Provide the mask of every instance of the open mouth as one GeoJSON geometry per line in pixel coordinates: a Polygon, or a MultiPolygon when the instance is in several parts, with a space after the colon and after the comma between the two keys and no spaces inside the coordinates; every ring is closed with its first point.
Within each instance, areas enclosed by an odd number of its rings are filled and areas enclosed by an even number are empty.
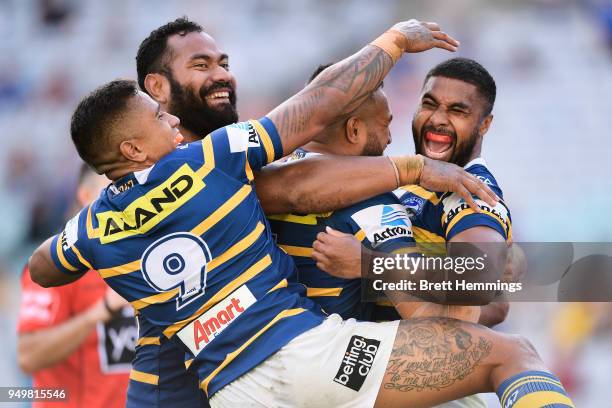
{"type": "Polygon", "coordinates": [[[184,136],[179,132],[181,131],[177,131],[177,132],[174,136],[174,141],[175,147],[182,143],[184,139],[184,136]]]}
{"type": "Polygon", "coordinates": [[[427,156],[434,159],[443,159],[446,155],[448,151],[452,148],[454,142],[454,138],[448,134],[438,133],[430,131],[426,131],[424,139],[423,146],[427,156]]]}
{"type": "Polygon", "coordinates": [[[214,91],[209,93],[205,98],[205,99],[209,105],[223,104],[230,103],[230,91],[228,90],[216,90],[214,91]]]}

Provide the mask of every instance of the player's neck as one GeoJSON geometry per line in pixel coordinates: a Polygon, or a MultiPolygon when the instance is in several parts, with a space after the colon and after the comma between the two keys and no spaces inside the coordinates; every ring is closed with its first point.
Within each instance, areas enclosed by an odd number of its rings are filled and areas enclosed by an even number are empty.
{"type": "Polygon", "coordinates": [[[104,171],[107,178],[114,182],[131,173],[137,172],[151,167],[154,163],[147,162],[139,163],[134,162],[126,163],[123,166],[109,169],[104,171]]]}
{"type": "Polygon", "coordinates": [[[306,151],[323,154],[340,155],[360,155],[360,152],[354,152],[343,143],[340,141],[331,141],[329,144],[325,141],[312,141],[303,146],[306,151]]]}
{"type": "Polygon", "coordinates": [[[466,165],[475,159],[481,156],[481,144],[476,144],[478,145],[475,145],[470,156],[468,158],[465,164],[466,165]]]}

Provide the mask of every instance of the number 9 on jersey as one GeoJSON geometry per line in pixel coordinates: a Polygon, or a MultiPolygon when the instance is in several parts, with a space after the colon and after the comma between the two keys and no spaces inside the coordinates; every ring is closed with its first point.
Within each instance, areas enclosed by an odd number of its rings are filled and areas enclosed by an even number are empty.
{"type": "Polygon", "coordinates": [[[154,242],[144,252],[141,262],[143,276],[150,286],[159,292],[168,291],[179,287],[179,295],[177,299],[177,310],[204,294],[206,284],[207,266],[211,259],[210,252],[205,242],[199,237],[190,233],[180,232],[167,235],[154,242]]]}

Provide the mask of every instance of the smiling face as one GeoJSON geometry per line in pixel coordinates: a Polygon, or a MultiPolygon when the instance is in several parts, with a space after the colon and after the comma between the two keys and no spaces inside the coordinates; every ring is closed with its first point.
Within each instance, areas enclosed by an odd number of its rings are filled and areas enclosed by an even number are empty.
{"type": "Polygon", "coordinates": [[[437,76],[433,76],[428,79],[423,88],[419,105],[413,119],[412,129],[416,153],[424,155],[430,158],[454,163],[464,167],[469,161],[479,156],[481,150],[482,138],[488,129],[493,115],[485,115],[486,103],[475,85],[460,80],[437,76]]]}
{"type": "Polygon", "coordinates": [[[129,135],[120,142],[120,151],[127,160],[140,163],[146,167],[154,164],[163,157],[176,149],[177,145],[183,141],[183,137],[179,130],[180,121],[177,117],[162,111],[158,103],[146,94],[140,91],[128,103],[127,109],[121,120],[120,126],[124,128],[123,134],[129,135]]]}
{"type": "Polygon", "coordinates": [[[229,70],[229,57],[218,48],[213,38],[204,32],[191,32],[185,35],[176,34],[169,37],[167,42],[168,66],[170,72],[166,75],[170,84],[170,96],[168,106],[168,111],[181,118],[182,126],[200,137],[204,136],[214,130],[238,121],[238,115],[236,109],[236,82],[234,76],[229,70]]]}

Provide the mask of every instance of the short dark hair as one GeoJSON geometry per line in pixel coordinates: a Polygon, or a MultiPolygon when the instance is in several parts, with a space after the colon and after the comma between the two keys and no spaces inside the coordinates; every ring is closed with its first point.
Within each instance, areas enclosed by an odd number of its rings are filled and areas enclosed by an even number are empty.
{"type": "Polygon", "coordinates": [[[323,71],[332,65],[334,64],[332,63],[328,63],[326,64],[322,64],[318,66],[308,79],[307,84],[309,84],[323,71]]]}
{"type": "MultiPolygon", "coordinates": [[[[326,63],[328,64],[323,64],[319,65],[311,75],[307,82],[307,84],[309,84],[323,71],[334,64],[335,63],[326,63]]],[[[379,86],[376,90],[383,88],[384,84],[385,83],[381,81],[380,85],[379,86]]]]}
{"type": "Polygon", "coordinates": [[[79,155],[86,163],[95,169],[100,151],[104,151],[114,129],[114,125],[124,111],[130,98],[136,95],[139,89],[135,81],[122,79],[118,79],[110,82],[96,89],[88,95],[79,103],[72,116],[70,130],[72,139],[79,155]]]}
{"type": "Polygon", "coordinates": [[[145,92],[144,80],[149,73],[161,73],[167,75],[171,74],[167,66],[168,59],[167,40],[170,36],[177,34],[184,36],[192,32],[203,32],[203,27],[196,23],[189,20],[185,17],[181,17],[162,26],[152,31],[147,38],[142,41],[137,52],[136,59],[138,82],[141,89],[145,92]]]}
{"type": "Polygon", "coordinates": [[[428,81],[430,77],[444,77],[458,80],[469,83],[475,86],[484,99],[486,103],[484,115],[489,115],[492,111],[496,96],[496,85],[494,79],[484,67],[474,60],[465,58],[452,58],[437,65],[430,70],[425,77],[424,84],[428,81]]]}

